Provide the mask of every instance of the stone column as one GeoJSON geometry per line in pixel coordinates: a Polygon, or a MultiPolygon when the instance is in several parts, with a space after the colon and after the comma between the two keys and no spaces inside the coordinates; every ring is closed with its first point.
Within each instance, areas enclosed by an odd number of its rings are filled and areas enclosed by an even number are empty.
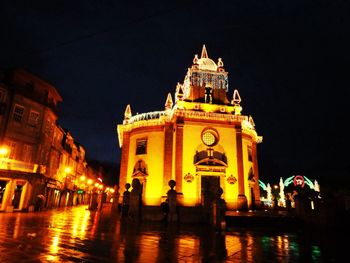
{"type": "Polygon", "coordinates": [[[141,196],[140,198],[141,190],[141,184],[139,180],[137,179],[133,179],[132,184],[133,189],[132,190],[130,194],[130,201],[129,206],[128,217],[130,220],[137,221],[141,219],[141,213],[140,215],[141,205],[141,196]]]}
{"type": "Polygon", "coordinates": [[[123,194],[122,197],[121,214],[122,217],[127,217],[129,209],[130,197],[129,187],[130,189],[131,185],[128,183],[125,184],[125,189],[126,189],[123,194]]]}
{"type": "Polygon", "coordinates": [[[225,219],[226,211],[226,204],[225,200],[221,198],[221,196],[223,193],[223,189],[220,187],[217,192],[213,203],[213,219],[212,223],[215,229],[219,231],[224,230],[225,230],[226,226],[226,217],[225,219]]]}

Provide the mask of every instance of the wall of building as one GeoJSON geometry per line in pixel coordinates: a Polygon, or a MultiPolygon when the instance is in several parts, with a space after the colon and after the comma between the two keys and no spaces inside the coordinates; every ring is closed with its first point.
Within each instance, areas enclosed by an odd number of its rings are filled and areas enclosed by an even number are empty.
{"type": "Polygon", "coordinates": [[[162,127],[158,127],[148,128],[145,127],[144,129],[140,129],[135,132],[132,132],[130,138],[130,147],[128,160],[127,177],[126,182],[131,184],[133,177],[135,165],[137,166],[139,160],[146,162],[147,172],[147,176],[144,178],[139,178],[143,186],[143,201],[145,205],[159,205],[161,200],[163,184],[164,165],[164,131],[162,127]],[[136,155],[137,140],[140,139],[147,139],[147,153],[136,155]]]}
{"type": "Polygon", "coordinates": [[[235,130],[232,126],[226,125],[220,125],[212,123],[198,122],[185,122],[184,128],[183,165],[183,174],[191,173],[195,178],[193,182],[189,183],[182,178],[182,186],[184,198],[184,204],[192,206],[201,203],[201,174],[205,175],[209,174],[220,176],[220,186],[224,192],[222,197],[226,200],[228,207],[234,209],[238,193],[238,181],[234,184],[229,184],[226,179],[228,176],[232,175],[238,178],[236,148],[236,143],[235,130]],[[227,160],[227,168],[225,169],[225,173],[197,173],[194,163],[194,157],[197,150],[206,150],[208,147],[204,145],[201,139],[201,133],[206,128],[214,128],[219,133],[219,141],[217,145],[212,148],[216,151],[225,153],[227,160]]]}

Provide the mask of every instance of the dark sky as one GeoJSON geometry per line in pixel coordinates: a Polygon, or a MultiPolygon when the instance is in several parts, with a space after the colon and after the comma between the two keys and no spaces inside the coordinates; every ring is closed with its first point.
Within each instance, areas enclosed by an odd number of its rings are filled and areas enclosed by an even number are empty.
{"type": "Polygon", "coordinates": [[[349,177],[350,160],[348,131],[349,77],[350,62],[349,10],[344,1],[232,1],[147,1],[140,3],[133,1],[98,0],[50,1],[14,1],[0,2],[0,67],[22,67],[53,84],[65,99],[61,105],[59,123],[70,131],[76,140],[86,147],[88,157],[106,161],[119,162],[120,151],[117,140],[116,125],[122,122],[125,106],[130,103],[133,114],[163,109],[167,93],[174,94],[176,82],[182,82],[195,53],[200,53],[202,45],[206,44],[209,56],[215,61],[221,56],[229,75],[229,97],[237,88],[242,98],[243,114],[253,115],[258,133],[264,137],[263,143],[259,145],[259,160],[261,178],[285,178],[294,174],[303,174],[311,178],[323,177],[332,180],[339,177],[349,177]]]}

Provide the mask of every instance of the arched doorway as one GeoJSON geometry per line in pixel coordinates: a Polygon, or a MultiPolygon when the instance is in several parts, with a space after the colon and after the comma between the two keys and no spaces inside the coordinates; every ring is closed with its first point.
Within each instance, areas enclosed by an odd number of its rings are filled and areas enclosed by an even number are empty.
{"type": "Polygon", "coordinates": [[[140,159],[135,163],[132,176],[132,179],[137,179],[139,180],[141,189],[140,190],[140,199],[143,204],[145,200],[145,192],[148,174],[147,170],[147,166],[144,160],[140,159]]]}
{"type": "Polygon", "coordinates": [[[194,157],[194,164],[196,168],[196,173],[199,177],[200,183],[198,187],[200,187],[200,191],[201,205],[206,209],[210,210],[213,202],[217,194],[220,187],[224,190],[224,178],[226,173],[227,163],[227,159],[225,154],[221,152],[216,151],[212,148],[208,148],[207,150],[197,151],[194,157]]]}

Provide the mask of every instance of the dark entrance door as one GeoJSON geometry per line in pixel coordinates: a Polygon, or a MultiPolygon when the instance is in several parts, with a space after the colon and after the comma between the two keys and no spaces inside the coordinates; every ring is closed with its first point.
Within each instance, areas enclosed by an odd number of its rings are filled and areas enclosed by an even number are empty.
{"type": "Polygon", "coordinates": [[[201,179],[201,185],[202,203],[203,207],[209,210],[211,209],[213,202],[214,199],[217,193],[220,186],[220,177],[218,176],[202,176],[201,179]]]}

